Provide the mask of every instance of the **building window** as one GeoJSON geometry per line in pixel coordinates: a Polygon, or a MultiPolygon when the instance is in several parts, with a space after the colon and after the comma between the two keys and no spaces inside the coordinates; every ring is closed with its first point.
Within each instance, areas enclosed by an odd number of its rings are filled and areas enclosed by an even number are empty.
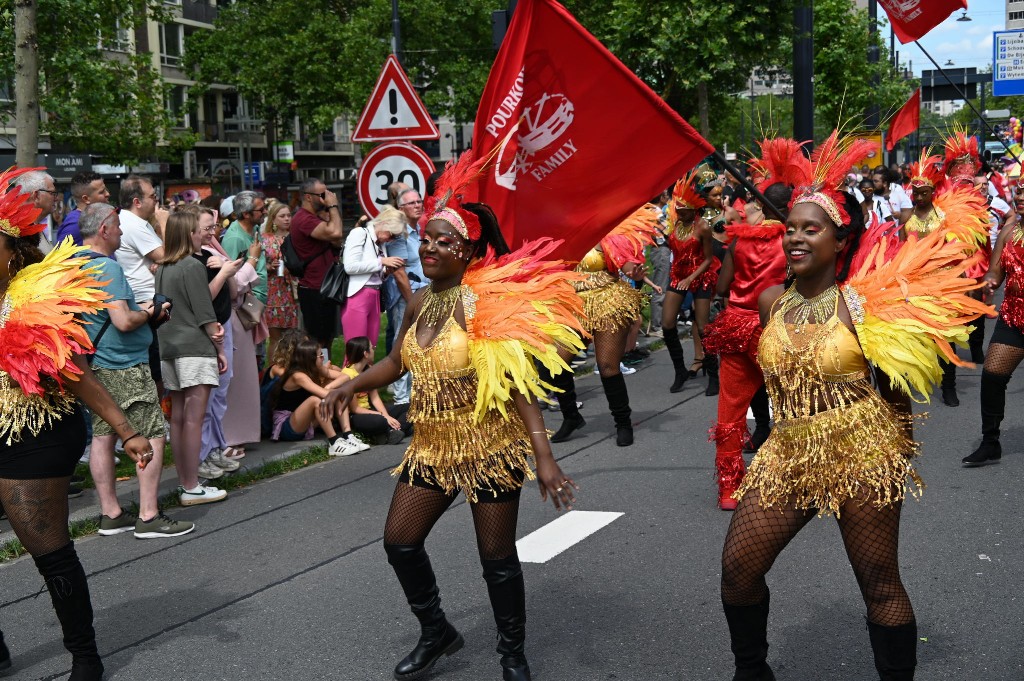
{"type": "Polygon", "coordinates": [[[12,82],[6,81],[0,81],[0,102],[10,102],[14,101],[14,90],[12,82]]]}
{"type": "Polygon", "coordinates": [[[1007,19],[1011,21],[1024,19],[1024,11],[1017,11],[1015,12],[1010,12],[1007,19]]]}
{"type": "Polygon", "coordinates": [[[160,33],[160,44],[161,64],[169,66],[180,66],[182,61],[183,51],[183,26],[177,23],[161,24],[160,33]]]}
{"type": "Polygon", "coordinates": [[[102,50],[117,52],[129,52],[131,47],[131,37],[129,29],[121,27],[121,22],[119,17],[115,21],[114,31],[112,35],[105,38],[101,35],[99,38],[98,48],[102,50]]]}
{"type": "Polygon", "coordinates": [[[183,85],[173,85],[167,96],[165,104],[168,111],[171,115],[174,128],[188,128],[190,125],[190,117],[188,109],[187,88],[183,85]]]}

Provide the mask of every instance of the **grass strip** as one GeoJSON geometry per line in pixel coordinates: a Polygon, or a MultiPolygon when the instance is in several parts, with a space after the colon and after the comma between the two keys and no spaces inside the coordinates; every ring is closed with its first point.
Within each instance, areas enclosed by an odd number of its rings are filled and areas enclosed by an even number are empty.
{"type": "MultiPolygon", "coordinates": [[[[230,491],[249,486],[257,482],[311,466],[332,459],[323,445],[317,445],[283,458],[267,461],[249,470],[228,474],[216,481],[218,488],[230,491]]],[[[98,531],[101,520],[97,517],[73,521],[68,524],[71,539],[76,539],[94,534],[98,531]]],[[[13,539],[0,545],[0,564],[11,561],[25,554],[26,550],[19,540],[13,539]]],[[[177,492],[171,492],[158,500],[161,510],[181,506],[177,492]]],[[[130,511],[138,512],[137,504],[132,502],[130,511]]],[[[130,464],[127,472],[134,471],[134,464],[130,464]]],[[[90,476],[88,480],[90,487],[92,481],[90,476]]]]}

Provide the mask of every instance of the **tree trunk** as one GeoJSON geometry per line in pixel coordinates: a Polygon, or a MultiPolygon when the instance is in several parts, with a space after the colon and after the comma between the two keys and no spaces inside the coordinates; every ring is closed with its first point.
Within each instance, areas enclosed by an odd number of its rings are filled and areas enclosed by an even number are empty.
{"type": "Polygon", "coordinates": [[[39,77],[38,46],[36,29],[37,5],[36,0],[15,0],[15,88],[16,110],[16,164],[21,167],[32,167],[36,165],[39,131],[39,77]]]}
{"type": "Polygon", "coordinates": [[[700,133],[706,139],[710,136],[709,117],[709,100],[708,96],[707,83],[703,81],[697,84],[698,107],[699,117],[700,133]]]}

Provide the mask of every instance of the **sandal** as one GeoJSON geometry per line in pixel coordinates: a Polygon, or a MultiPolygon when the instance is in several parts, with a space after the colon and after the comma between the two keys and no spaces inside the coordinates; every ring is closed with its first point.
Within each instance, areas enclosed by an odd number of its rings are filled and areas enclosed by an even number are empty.
{"type": "Polygon", "coordinates": [[[698,373],[702,373],[706,374],[707,370],[703,366],[704,358],[698,358],[694,359],[688,371],[689,378],[697,378],[698,373]]]}
{"type": "Polygon", "coordinates": [[[238,447],[229,447],[231,446],[225,448],[222,452],[223,456],[230,459],[238,460],[244,458],[246,455],[244,448],[238,447]]]}

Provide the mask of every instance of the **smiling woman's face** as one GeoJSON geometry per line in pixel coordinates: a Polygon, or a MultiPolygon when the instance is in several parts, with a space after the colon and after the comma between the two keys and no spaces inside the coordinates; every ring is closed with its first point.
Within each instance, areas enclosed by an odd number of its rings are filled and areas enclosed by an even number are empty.
{"type": "Polygon", "coordinates": [[[786,230],[783,240],[783,247],[789,267],[798,278],[812,276],[818,274],[824,269],[831,268],[834,272],[838,253],[845,247],[846,239],[837,239],[836,227],[822,208],[811,203],[799,203],[793,207],[786,222],[786,230]]]}
{"type": "Polygon", "coordinates": [[[461,275],[467,266],[471,249],[470,244],[457,233],[454,227],[444,220],[431,220],[427,224],[420,242],[419,254],[424,274],[432,280],[442,280],[461,275]]]}

